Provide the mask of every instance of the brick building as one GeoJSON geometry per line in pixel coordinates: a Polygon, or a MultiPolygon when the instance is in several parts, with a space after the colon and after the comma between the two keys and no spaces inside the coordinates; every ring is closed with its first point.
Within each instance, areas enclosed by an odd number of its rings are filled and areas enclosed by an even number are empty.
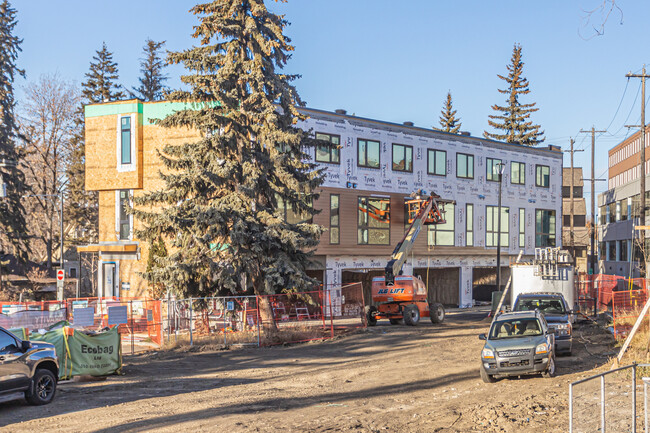
{"type": "MultiPolygon", "coordinates": [[[[312,275],[331,287],[354,281],[364,281],[367,290],[371,276],[380,275],[394,247],[405,234],[405,201],[411,193],[421,188],[457,202],[447,207],[446,224],[429,228],[418,239],[410,259],[405,266],[405,273],[413,272],[429,282],[431,299],[450,305],[469,306],[479,295],[478,287],[494,282],[497,232],[497,203],[498,177],[493,169],[504,162],[501,240],[503,275],[507,277],[508,261],[523,250],[525,257],[532,257],[535,247],[561,246],[561,201],[562,152],[556,147],[533,148],[415,127],[412,123],[396,124],[347,115],[344,111],[330,112],[305,108],[300,110],[310,117],[299,125],[330,142],[331,146],[314,150],[312,158],[327,171],[320,197],[313,205],[322,211],[313,220],[327,228],[316,251],[316,259],[320,265],[309,271],[312,275]],[[379,209],[386,218],[376,219],[370,216],[379,209]]],[[[99,244],[84,247],[82,251],[100,253],[98,296],[136,296],[146,293],[146,283],[137,275],[146,267],[147,245],[133,238],[133,230],[140,225],[122,210],[131,197],[163,186],[157,172],[162,168],[155,152],[166,144],[179,144],[199,137],[195,130],[159,128],[150,121],[182,108],[186,104],[130,100],[86,106],[86,188],[99,191],[99,244]]],[[[286,218],[298,218],[289,211],[286,218]]]]}
{"type": "Polygon", "coordinates": [[[563,204],[563,244],[566,250],[570,252],[576,263],[576,272],[588,273],[588,265],[587,260],[590,242],[588,229],[586,226],[586,205],[583,193],[584,185],[582,168],[573,168],[573,223],[574,229],[572,233],[571,228],[571,168],[564,167],[563,170],[563,186],[562,190],[563,204]]]}

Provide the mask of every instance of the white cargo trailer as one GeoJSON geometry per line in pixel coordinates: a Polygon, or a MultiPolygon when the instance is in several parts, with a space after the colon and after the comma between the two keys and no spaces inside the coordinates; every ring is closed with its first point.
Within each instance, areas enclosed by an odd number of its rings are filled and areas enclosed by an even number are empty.
{"type": "Polygon", "coordinates": [[[561,293],[571,308],[575,309],[574,267],[569,253],[555,248],[537,249],[535,260],[531,263],[515,263],[511,265],[512,285],[511,289],[510,306],[512,309],[517,296],[523,293],[538,293],[542,292],[561,293]]]}

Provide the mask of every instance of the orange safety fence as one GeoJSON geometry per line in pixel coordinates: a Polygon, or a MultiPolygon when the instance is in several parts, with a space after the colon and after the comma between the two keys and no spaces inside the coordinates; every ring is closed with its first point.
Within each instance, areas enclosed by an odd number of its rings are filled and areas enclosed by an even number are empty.
{"type": "Polygon", "coordinates": [[[593,314],[594,307],[600,312],[613,312],[613,294],[619,292],[634,290],[641,290],[646,291],[646,281],[642,278],[629,279],[621,276],[601,274],[591,275],[582,274],[575,277],[575,285],[578,304],[581,312],[593,314]]]}
{"type": "Polygon", "coordinates": [[[647,301],[648,295],[645,290],[630,290],[626,291],[620,291],[612,293],[612,308],[613,328],[614,336],[618,339],[626,337],[633,326],[647,301]]]}

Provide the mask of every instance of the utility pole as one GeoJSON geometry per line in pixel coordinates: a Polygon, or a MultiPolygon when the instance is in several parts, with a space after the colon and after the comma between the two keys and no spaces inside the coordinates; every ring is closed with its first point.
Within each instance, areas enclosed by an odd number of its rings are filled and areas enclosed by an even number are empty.
{"type": "MultiPolygon", "coordinates": [[[[595,246],[595,232],[596,228],[595,209],[595,180],[605,180],[603,179],[596,179],[595,176],[594,160],[595,156],[595,133],[603,133],[607,131],[595,130],[594,126],[592,126],[591,130],[580,130],[580,133],[591,133],[591,179],[587,179],[591,181],[591,216],[592,222],[590,230],[590,266],[592,271],[592,275],[596,275],[595,246]]],[[[594,316],[597,316],[598,287],[596,289],[594,303],[594,316]]],[[[590,292],[593,292],[594,287],[593,276],[590,279],[590,292]]]]}
{"type": "MultiPolygon", "coordinates": [[[[644,64],[642,71],[642,74],[634,74],[630,73],[626,74],[626,78],[641,78],[642,88],[641,121],[640,129],[641,131],[641,144],[639,165],[640,179],[640,221],[639,226],[646,226],[645,212],[646,200],[645,202],[646,182],[646,175],[645,164],[646,160],[645,149],[646,126],[645,117],[645,88],[646,78],[650,77],[649,75],[646,75],[646,69],[644,64]]],[[[645,278],[646,274],[645,251],[645,230],[641,229],[639,232],[641,247],[644,252],[640,261],[640,270],[641,276],[645,278]]]]}
{"type": "Polygon", "coordinates": [[[575,245],[574,238],[575,240],[574,229],[574,164],[574,153],[584,151],[583,149],[578,150],[574,150],[575,139],[570,138],[570,150],[564,152],[570,153],[570,242],[571,250],[574,260],[575,265],[575,245]]]}

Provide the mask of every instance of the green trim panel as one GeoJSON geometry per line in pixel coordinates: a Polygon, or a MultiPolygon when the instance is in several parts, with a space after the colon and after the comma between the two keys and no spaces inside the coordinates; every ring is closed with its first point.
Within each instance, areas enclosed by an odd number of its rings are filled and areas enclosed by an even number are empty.
{"type": "Polygon", "coordinates": [[[136,102],[131,103],[85,105],[85,118],[132,113],[143,113],[143,107],[142,103],[136,102]]]}
{"type": "MultiPolygon", "coordinates": [[[[156,119],[162,119],[178,111],[189,110],[196,110],[202,108],[203,103],[171,102],[163,102],[145,103],[138,101],[131,103],[109,103],[89,105],[85,106],[85,118],[115,115],[133,113],[143,114],[142,125],[154,125],[156,119]]],[[[218,106],[219,104],[215,102],[209,102],[208,106],[218,106]]]]}

